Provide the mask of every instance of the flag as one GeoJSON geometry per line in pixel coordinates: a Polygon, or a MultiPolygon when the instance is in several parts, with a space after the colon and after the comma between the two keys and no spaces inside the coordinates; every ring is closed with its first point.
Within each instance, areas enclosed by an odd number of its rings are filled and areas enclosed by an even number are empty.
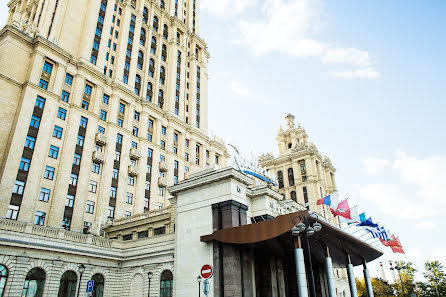
{"type": "Polygon", "coordinates": [[[336,209],[337,210],[330,209],[330,210],[334,216],[340,216],[347,219],[351,219],[350,213],[350,209],[348,204],[348,200],[346,198],[345,200],[339,203],[336,209]]]}
{"type": "Polygon", "coordinates": [[[318,200],[316,204],[319,205],[327,205],[332,209],[336,209],[336,208],[338,204],[338,194],[339,193],[335,192],[323,198],[318,200]]]}
{"type": "Polygon", "coordinates": [[[360,217],[358,211],[358,206],[357,206],[350,208],[350,215],[351,219],[345,218],[340,218],[340,221],[343,222],[344,222],[350,225],[351,224],[356,224],[361,222],[360,217]]]}
{"type": "Polygon", "coordinates": [[[398,238],[393,235],[392,234],[392,238],[395,243],[396,241],[396,246],[394,246],[390,245],[391,248],[394,253],[398,253],[405,254],[405,253],[401,244],[399,240],[399,238],[398,238]]]}
{"type": "Polygon", "coordinates": [[[357,224],[357,226],[365,226],[378,228],[378,224],[373,223],[371,217],[367,219],[366,220],[365,213],[363,213],[359,215],[361,223],[357,224]]]}
{"type": "Polygon", "coordinates": [[[373,238],[378,238],[382,241],[380,242],[384,241],[382,240],[386,241],[385,239],[386,237],[380,229],[376,228],[374,228],[366,227],[365,230],[372,234],[373,238]]]}

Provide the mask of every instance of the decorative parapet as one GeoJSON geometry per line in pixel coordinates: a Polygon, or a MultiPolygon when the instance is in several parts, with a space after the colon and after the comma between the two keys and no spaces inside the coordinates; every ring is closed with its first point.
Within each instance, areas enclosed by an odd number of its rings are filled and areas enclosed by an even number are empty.
{"type": "Polygon", "coordinates": [[[258,159],[259,163],[265,162],[271,160],[275,159],[274,158],[274,155],[271,153],[268,153],[260,155],[258,159]]]}
{"type": "Polygon", "coordinates": [[[318,152],[317,147],[311,142],[301,142],[292,148],[293,153],[294,152],[297,152],[305,150],[310,150],[314,152],[318,152]]]}
{"type": "Polygon", "coordinates": [[[36,225],[30,223],[10,220],[8,219],[0,219],[0,230],[5,231],[9,231],[18,232],[24,234],[29,234],[44,237],[52,238],[61,239],[77,243],[87,244],[91,244],[96,246],[112,248],[112,240],[87,234],[83,234],[78,232],[68,231],[64,229],[52,227],[36,225]]]}
{"type": "Polygon", "coordinates": [[[132,216],[127,218],[117,219],[113,221],[113,226],[117,226],[133,222],[139,221],[143,219],[152,218],[163,215],[167,214],[171,214],[171,207],[165,207],[167,208],[157,209],[137,215],[132,216]]]}

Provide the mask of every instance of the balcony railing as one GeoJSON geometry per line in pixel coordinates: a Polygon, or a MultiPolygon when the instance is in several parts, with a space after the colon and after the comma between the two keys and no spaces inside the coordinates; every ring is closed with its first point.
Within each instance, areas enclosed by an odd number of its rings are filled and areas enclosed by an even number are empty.
{"type": "Polygon", "coordinates": [[[93,161],[101,163],[103,163],[105,159],[104,153],[99,151],[94,151],[92,157],[93,161]]]}

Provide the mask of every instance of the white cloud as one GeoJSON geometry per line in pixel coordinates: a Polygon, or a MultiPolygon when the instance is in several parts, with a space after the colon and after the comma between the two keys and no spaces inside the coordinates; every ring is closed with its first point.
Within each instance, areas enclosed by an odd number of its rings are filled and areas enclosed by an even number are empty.
{"type": "Polygon", "coordinates": [[[385,168],[391,166],[391,162],[385,159],[375,158],[368,158],[363,160],[363,165],[362,170],[368,175],[374,176],[378,176],[385,168]]]}
{"type": "Polygon", "coordinates": [[[205,11],[220,17],[232,17],[239,14],[244,12],[248,8],[256,4],[258,0],[202,0],[201,4],[201,8],[205,11]]]}
{"type": "Polygon", "coordinates": [[[237,81],[230,81],[228,85],[229,89],[230,89],[235,93],[240,96],[250,96],[251,94],[251,93],[248,88],[247,88],[237,81]]]}
{"type": "MultiPolygon", "coordinates": [[[[430,217],[433,218],[446,211],[446,196],[443,186],[446,176],[444,169],[446,165],[446,157],[433,157],[425,159],[419,159],[409,156],[402,152],[397,152],[395,160],[371,159],[364,160],[364,164],[363,171],[373,173],[381,172],[385,167],[387,175],[393,175],[398,178],[393,183],[391,177],[385,176],[389,183],[382,183],[370,184],[360,187],[360,193],[361,198],[374,202],[380,208],[383,213],[405,219],[418,219],[430,217]]],[[[415,226],[421,228],[435,228],[434,222],[426,221],[414,221],[415,226]]]]}
{"type": "Polygon", "coordinates": [[[264,18],[253,21],[240,21],[239,26],[242,38],[238,42],[248,45],[256,55],[262,55],[272,52],[282,52],[294,57],[302,58],[313,57],[320,59],[325,64],[339,64],[350,68],[353,67],[353,70],[335,72],[329,73],[336,77],[347,78],[378,78],[380,75],[375,69],[374,63],[369,53],[366,51],[354,48],[345,48],[323,41],[318,40],[313,37],[320,28],[323,16],[323,11],[321,1],[315,0],[293,0],[289,1],[283,0],[266,0],[262,10],[264,18]]]}

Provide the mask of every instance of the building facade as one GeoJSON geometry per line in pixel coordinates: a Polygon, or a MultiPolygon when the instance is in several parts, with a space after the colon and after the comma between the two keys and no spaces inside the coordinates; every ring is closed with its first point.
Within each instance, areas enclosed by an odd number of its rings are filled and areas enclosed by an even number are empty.
{"type": "MultiPolygon", "coordinates": [[[[103,228],[103,237],[18,221],[0,219],[0,249],[0,296],[73,297],[79,292],[85,292],[88,279],[95,281],[93,297],[143,296],[162,297],[186,297],[198,295],[199,284],[197,278],[203,265],[208,263],[214,267],[214,276],[209,280],[211,297],[225,296],[229,297],[294,296],[308,297],[304,292],[308,291],[309,262],[302,250],[307,250],[305,236],[296,237],[290,230],[305,216],[310,215],[304,208],[266,185],[256,184],[252,178],[232,168],[214,169],[210,168],[189,175],[186,179],[169,188],[171,204],[168,208],[117,220],[103,228]],[[269,220],[257,222],[252,218],[270,216],[269,220]]],[[[320,231],[310,237],[312,265],[317,296],[326,297],[349,296],[354,289],[353,265],[360,265],[379,257],[382,253],[362,241],[351,236],[324,220],[319,220],[322,226],[320,231]],[[337,272],[349,267],[350,287],[346,277],[339,276],[337,272]]]]}
{"type": "Polygon", "coordinates": [[[316,205],[317,200],[338,190],[337,189],[335,178],[335,174],[336,170],[327,156],[322,156],[319,152],[315,145],[308,140],[308,135],[303,127],[299,124],[295,127],[293,115],[289,114],[285,117],[286,125],[285,131],[281,126],[278,132],[277,139],[279,155],[276,157],[271,153],[264,154],[259,157],[259,164],[277,175],[278,185],[278,190],[284,197],[297,202],[312,211],[316,212],[325,218],[333,220],[333,216],[327,207],[323,205],[316,205]]]}
{"type": "Polygon", "coordinates": [[[13,0],[8,4],[10,9],[8,23],[0,32],[0,116],[2,120],[0,131],[0,216],[8,219],[77,231],[87,228],[99,230],[99,226],[110,220],[118,219],[169,206],[167,187],[181,181],[188,172],[207,166],[224,166],[228,157],[225,146],[219,138],[208,138],[207,100],[207,61],[209,57],[205,43],[198,35],[198,0],[125,1],[99,0],[13,0]]]}

